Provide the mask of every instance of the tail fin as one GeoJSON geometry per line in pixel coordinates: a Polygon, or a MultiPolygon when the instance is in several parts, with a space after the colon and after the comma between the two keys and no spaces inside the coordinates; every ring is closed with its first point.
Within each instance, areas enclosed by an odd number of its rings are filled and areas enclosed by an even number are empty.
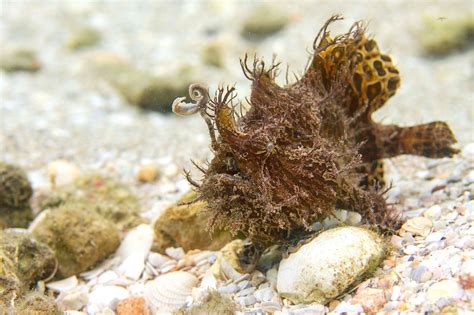
{"type": "Polygon", "coordinates": [[[429,123],[410,127],[401,127],[394,125],[378,125],[376,135],[378,147],[383,158],[387,158],[402,154],[406,154],[423,156],[433,158],[451,157],[460,151],[450,146],[457,142],[457,141],[449,126],[444,122],[437,121],[429,123]]]}

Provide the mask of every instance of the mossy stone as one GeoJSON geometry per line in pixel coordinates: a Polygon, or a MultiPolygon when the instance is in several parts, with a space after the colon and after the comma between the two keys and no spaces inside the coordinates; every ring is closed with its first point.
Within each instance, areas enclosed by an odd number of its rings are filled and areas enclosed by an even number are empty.
{"type": "Polygon", "coordinates": [[[196,196],[194,192],[190,192],[182,197],[178,203],[166,209],[162,215],[157,220],[154,225],[155,237],[155,249],[162,252],[169,247],[181,247],[186,251],[195,249],[208,250],[218,250],[232,240],[231,233],[224,231],[217,231],[212,235],[210,235],[207,227],[207,223],[210,218],[210,214],[206,210],[206,203],[202,201],[198,201],[188,205],[179,205],[191,200],[196,196]]]}
{"type": "Polygon", "coordinates": [[[8,314],[8,312],[12,307],[13,302],[16,297],[21,295],[23,290],[22,285],[15,272],[15,264],[8,255],[5,255],[0,249],[0,314],[8,314]]]}
{"type": "Polygon", "coordinates": [[[41,66],[37,59],[34,51],[26,48],[18,48],[4,51],[0,55],[0,68],[8,72],[23,71],[34,72],[39,70],[41,66]]]}
{"type": "Polygon", "coordinates": [[[54,273],[56,265],[56,259],[54,253],[50,247],[38,241],[29,233],[25,230],[11,229],[0,231],[0,273],[11,279],[11,274],[14,273],[20,282],[23,288],[27,288],[37,282],[50,276],[54,273]],[[14,262],[12,267],[10,262],[14,262]]]}
{"type": "Polygon", "coordinates": [[[270,4],[263,4],[256,7],[247,17],[244,21],[242,28],[242,35],[245,37],[252,38],[256,37],[257,38],[265,37],[273,34],[279,31],[285,27],[290,21],[290,17],[288,13],[279,8],[275,6],[275,3],[270,4]]]}
{"type": "Polygon", "coordinates": [[[19,167],[15,165],[0,162],[0,208],[22,208],[27,206],[32,195],[33,191],[30,183],[25,172],[19,167]]]}
{"type": "Polygon", "coordinates": [[[106,81],[118,91],[130,104],[135,105],[142,109],[164,113],[170,113],[172,103],[177,96],[184,95],[188,92],[188,86],[195,81],[193,72],[189,67],[185,67],[175,73],[171,73],[167,75],[157,76],[137,68],[125,61],[114,56],[102,56],[91,61],[91,66],[96,75],[106,81]]]}
{"type": "Polygon", "coordinates": [[[71,49],[75,50],[87,47],[93,46],[98,43],[101,39],[101,35],[99,31],[94,28],[90,27],[84,27],[74,31],[70,36],[67,41],[66,46],[71,49]]]}
{"type": "Polygon", "coordinates": [[[51,195],[42,202],[43,208],[46,206],[50,208],[65,205],[78,209],[94,211],[106,219],[116,224],[120,230],[126,230],[143,223],[145,220],[139,216],[140,210],[140,205],[138,199],[130,190],[127,186],[114,179],[95,174],[85,176],[81,177],[72,184],[59,188],[51,195]]]}
{"type": "Polygon", "coordinates": [[[66,204],[48,211],[40,221],[35,224],[32,233],[39,240],[49,245],[55,252],[59,264],[58,271],[58,277],[65,278],[87,270],[91,268],[106,258],[116,250],[120,243],[120,236],[119,232],[114,224],[93,211],[84,209],[83,207],[75,207],[74,204],[66,204]]]}
{"type": "Polygon", "coordinates": [[[219,68],[223,68],[224,64],[224,51],[225,47],[223,43],[219,41],[213,41],[206,45],[203,49],[201,54],[201,58],[203,62],[203,63],[219,68]]]}
{"type": "Polygon", "coordinates": [[[445,55],[472,45],[474,37],[474,15],[473,12],[462,14],[456,17],[443,18],[438,15],[434,16],[425,16],[423,19],[423,28],[417,32],[417,36],[422,47],[426,54],[435,55],[445,55]]]}
{"type": "Polygon", "coordinates": [[[216,291],[211,290],[200,300],[199,300],[185,313],[188,315],[231,315],[236,314],[238,308],[236,304],[231,300],[231,298],[216,291]]]}
{"type": "Polygon", "coordinates": [[[26,294],[15,302],[14,314],[25,315],[57,315],[61,314],[57,305],[55,301],[54,297],[46,295],[36,291],[31,291],[26,294]]]}
{"type": "Polygon", "coordinates": [[[0,206],[0,230],[8,228],[27,228],[29,224],[33,219],[34,215],[32,209],[28,206],[23,209],[1,208],[0,206]]]}

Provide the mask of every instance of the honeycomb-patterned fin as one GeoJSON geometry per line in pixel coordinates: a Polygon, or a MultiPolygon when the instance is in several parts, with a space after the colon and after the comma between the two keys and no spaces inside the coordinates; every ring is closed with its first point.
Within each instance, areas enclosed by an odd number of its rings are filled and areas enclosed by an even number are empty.
{"type": "Polygon", "coordinates": [[[377,43],[373,39],[369,39],[362,35],[357,45],[357,49],[353,56],[353,60],[355,68],[351,84],[355,98],[354,99],[355,105],[359,108],[368,104],[367,115],[371,114],[384,105],[387,100],[395,94],[400,85],[400,77],[398,69],[394,65],[390,57],[380,53],[377,43]]]}
{"type": "MultiPolygon", "coordinates": [[[[333,82],[338,82],[338,76],[343,73],[343,68],[348,68],[347,66],[350,62],[353,51],[355,46],[351,46],[347,41],[336,42],[327,32],[319,42],[316,47],[317,51],[314,56],[312,62],[303,79],[309,80],[313,82],[322,83],[326,91],[330,91],[333,86],[333,82]]],[[[317,83],[312,85],[317,86],[317,83]]]]}
{"type": "Polygon", "coordinates": [[[304,79],[314,81],[319,75],[326,90],[332,89],[332,82],[337,82],[338,76],[343,74],[343,69],[352,66],[351,77],[349,78],[350,86],[348,93],[351,99],[349,106],[349,112],[353,113],[361,110],[369,116],[378,109],[383,106],[388,99],[395,94],[400,85],[400,74],[389,56],[381,53],[375,40],[367,38],[362,32],[357,33],[353,37],[349,37],[344,40],[334,39],[326,32],[316,47],[316,53],[304,79]]]}
{"type": "Polygon", "coordinates": [[[449,127],[445,122],[436,121],[430,123],[409,127],[401,127],[393,125],[377,125],[376,130],[376,140],[380,158],[385,158],[392,157],[403,154],[407,154],[423,156],[433,158],[451,157],[460,151],[450,146],[457,142],[453,133],[449,127]]]}
{"type": "Polygon", "coordinates": [[[364,168],[360,170],[363,175],[363,177],[360,183],[360,186],[366,188],[374,188],[375,190],[379,190],[385,187],[386,184],[384,176],[384,168],[383,159],[373,161],[364,168]]]}

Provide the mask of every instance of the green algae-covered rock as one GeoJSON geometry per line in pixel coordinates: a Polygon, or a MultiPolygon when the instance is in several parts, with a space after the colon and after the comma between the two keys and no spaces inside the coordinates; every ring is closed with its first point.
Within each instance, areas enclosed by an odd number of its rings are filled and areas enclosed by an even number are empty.
{"type": "Polygon", "coordinates": [[[192,200],[195,196],[195,192],[190,192],[184,196],[177,204],[167,208],[161,216],[156,221],[154,225],[155,237],[155,249],[162,252],[168,247],[181,247],[186,251],[194,249],[199,249],[218,250],[232,240],[230,232],[219,231],[210,236],[207,227],[207,223],[210,217],[208,212],[206,212],[206,203],[202,200],[189,205],[180,205],[180,203],[186,202],[192,200]]]}
{"type": "Polygon", "coordinates": [[[205,295],[200,299],[196,301],[193,305],[186,313],[188,315],[232,315],[237,313],[238,307],[232,300],[228,295],[222,294],[216,291],[212,290],[205,295]]]}
{"type": "Polygon", "coordinates": [[[50,247],[38,241],[29,233],[25,230],[17,229],[7,229],[0,232],[0,273],[3,273],[6,277],[12,279],[8,275],[15,274],[20,283],[22,288],[28,288],[33,285],[38,281],[48,278],[54,273],[56,266],[56,259],[54,253],[50,247]]]}
{"type": "Polygon", "coordinates": [[[417,37],[425,53],[431,55],[444,55],[466,48],[470,45],[472,46],[474,37],[474,15],[472,11],[467,13],[461,13],[457,16],[441,17],[438,15],[428,15],[423,18],[423,27],[417,31],[417,37]]]}
{"type": "Polygon", "coordinates": [[[3,50],[0,53],[0,68],[8,72],[23,71],[31,72],[35,72],[39,70],[41,66],[38,60],[37,60],[35,52],[29,49],[25,48],[15,48],[17,49],[3,50]]]}
{"type": "Polygon", "coordinates": [[[33,190],[25,172],[20,167],[2,162],[0,162],[0,230],[11,227],[26,228],[31,220],[33,219],[33,213],[29,203],[33,190]]]}
{"type": "Polygon", "coordinates": [[[0,314],[7,314],[12,308],[13,302],[16,297],[22,294],[23,289],[22,285],[15,272],[16,271],[14,262],[12,260],[9,256],[0,251],[0,314]]]}
{"type": "Polygon", "coordinates": [[[87,47],[93,46],[98,43],[101,39],[101,35],[99,31],[94,28],[90,27],[83,27],[72,32],[66,43],[67,47],[73,50],[75,50],[87,47]]]}
{"type": "Polygon", "coordinates": [[[5,208],[0,208],[0,230],[8,228],[27,228],[29,224],[33,219],[34,215],[32,209],[28,206],[23,209],[5,208]]]}
{"type": "Polygon", "coordinates": [[[30,183],[25,172],[20,167],[2,162],[0,162],[0,208],[23,208],[27,206],[32,195],[33,191],[30,183]]]}
{"type": "Polygon", "coordinates": [[[41,202],[40,209],[52,208],[64,205],[68,205],[77,209],[93,211],[117,225],[120,230],[126,230],[145,222],[139,215],[140,211],[140,205],[138,199],[130,190],[127,186],[113,179],[95,174],[85,176],[79,177],[73,184],[58,188],[51,194],[41,202]]]}
{"type": "Polygon", "coordinates": [[[195,76],[191,67],[184,67],[180,70],[174,73],[158,76],[138,68],[116,56],[108,55],[99,55],[92,59],[89,64],[91,68],[96,76],[105,80],[119,92],[130,104],[135,105],[142,109],[166,113],[171,112],[171,105],[175,98],[180,95],[185,95],[188,91],[189,85],[195,82],[195,76]]]}
{"type": "Polygon", "coordinates": [[[201,54],[201,58],[203,63],[219,68],[223,68],[224,66],[224,58],[225,46],[224,42],[216,40],[209,43],[203,47],[201,54]]]}
{"type": "Polygon", "coordinates": [[[265,37],[273,34],[279,31],[285,27],[290,21],[290,17],[289,14],[276,6],[277,3],[269,3],[257,6],[247,17],[244,21],[242,28],[242,34],[244,37],[255,38],[253,37],[260,38],[265,37]]]}
{"type": "Polygon", "coordinates": [[[31,291],[26,294],[20,298],[15,302],[14,313],[12,314],[31,315],[57,315],[61,314],[57,305],[55,301],[54,297],[46,295],[36,291],[31,291]]]}
{"type": "Polygon", "coordinates": [[[63,278],[88,270],[106,258],[116,250],[120,243],[120,235],[118,230],[114,224],[93,211],[84,209],[83,207],[75,207],[74,204],[65,204],[57,208],[47,210],[32,228],[33,235],[40,241],[50,246],[54,251],[59,264],[58,271],[58,277],[63,278]]]}

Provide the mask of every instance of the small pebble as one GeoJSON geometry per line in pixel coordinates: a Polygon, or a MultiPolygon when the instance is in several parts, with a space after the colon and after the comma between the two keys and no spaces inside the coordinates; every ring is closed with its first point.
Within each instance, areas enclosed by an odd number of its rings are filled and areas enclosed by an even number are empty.
{"type": "Polygon", "coordinates": [[[272,289],[270,288],[265,288],[255,291],[254,296],[260,301],[270,301],[273,299],[274,295],[274,293],[272,289]]]}
{"type": "Polygon", "coordinates": [[[421,265],[411,271],[410,276],[411,279],[417,282],[422,283],[427,281],[431,279],[432,275],[432,274],[425,266],[421,265]]]}
{"type": "Polygon", "coordinates": [[[152,252],[148,255],[148,260],[154,267],[158,268],[165,263],[171,260],[167,257],[158,253],[152,252]]]}
{"type": "Polygon", "coordinates": [[[149,315],[150,313],[146,305],[143,297],[130,297],[119,302],[117,306],[117,315],[149,315]]]}
{"type": "Polygon", "coordinates": [[[403,243],[408,245],[409,244],[413,244],[415,240],[412,234],[408,233],[404,233],[402,236],[403,240],[403,243]]]}
{"type": "Polygon", "coordinates": [[[253,285],[257,286],[264,282],[266,279],[263,273],[257,270],[255,271],[254,271],[251,277],[251,281],[253,284],[253,285]]]}
{"type": "Polygon", "coordinates": [[[432,303],[436,302],[440,299],[458,299],[462,297],[463,291],[459,283],[454,280],[445,280],[432,284],[427,291],[427,300],[432,303]]]}
{"type": "Polygon", "coordinates": [[[344,302],[339,303],[337,306],[334,310],[335,313],[363,313],[364,311],[362,305],[358,304],[352,304],[348,302],[342,301],[344,302]]]}
{"type": "Polygon", "coordinates": [[[152,164],[143,164],[145,165],[141,165],[137,174],[137,178],[140,182],[149,183],[155,181],[157,178],[159,173],[158,168],[156,165],[152,164]]]}
{"type": "Polygon", "coordinates": [[[361,223],[362,218],[361,214],[358,213],[353,211],[349,211],[347,215],[346,223],[349,225],[357,225],[361,223]]]}
{"type": "Polygon", "coordinates": [[[474,170],[471,170],[468,174],[463,180],[463,183],[466,185],[471,185],[469,184],[474,183],[474,170]]]}
{"type": "Polygon", "coordinates": [[[165,253],[170,257],[176,260],[178,260],[182,259],[185,255],[184,249],[180,247],[174,248],[175,247],[170,247],[165,249],[165,253]]]}
{"type": "Polygon", "coordinates": [[[2,52],[0,56],[0,68],[8,72],[21,71],[26,71],[33,72],[38,71],[41,67],[40,63],[37,58],[35,51],[27,48],[16,48],[14,49],[10,49],[8,50],[2,49],[2,52]]]}
{"type": "Polygon", "coordinates": [[[393,301],[398,301],[401,295],[401,287],[399,286],[395,286],[392,288],[391,299],[393,301]]]}
{"type": "Polygon", "coordinates": [[[390,240],[390,244],[394,246],[394,247],[398,249],[402,247],[402,243],[403,239],[400,237],[396,235],[392,235],[391,239],[390,240]]]}
{"type": "Polygon", "coordinates": [[[247,296],[253,293],[256,289],[255,287],[249,287],[247,288],[242,290],[238,292],[236,296],[247,296]]]}
{"type": "Polygon", "coordinates": [[[464,214],[468,220],[470,220],[474,219],[474,200],[470,200],[464,205],[465,211],[464,209],[464,214]]]}
{"type": "Polygon", "coordinates": [[[266,274],[267,279],[275,288],[277,280],[278,272],[276,268],[271,268],[273,269],[268,270],[266,274]]]}
{"type": "Polygon", "coordinates": [[[240,290],[243,290],[249,287],[250,285],[250,281],[246,280],[242,280],[244,281],[241,281],[238,283],[237,284],[240,290]]]}
{"type": "Polygon", "coordinates": [[[73,183],[81,174],[79,167],[75,164],[71,162],[64,160],[58,160],[51,162],[48,166],[48,176],[51,183],[54,187],[62,186],[73,183]]]}
{"type": "Polygon", "coordinates": [[[386,302],[386,299],[384,291],[385,290],[373,288],[366,288],[357,293],[352,299],[351,303],[363,305],[362,306],[365,312],[373,314],[377,312],[382,309],[386,302]]]}
{"type": "Polygon", "coordinates": [[[271,313],[281,311],[281,305],[278,303],[276,302],[270,301],[268,302],[262,302],[260,305],[263,311],[271,313]]]}
{"type": "Polygon", "coordinates": [[[459,214],[457,211],[452,211],[446,215],[446,220],[447,218],[448,223],[450,223],[454,222],[457,218],[459,214]]]}
{"type": "Polygon", "coordinates": [[[439,218],[442,212],[442,210],[441,206],[437,205],[434,205],[426,210],[423,214],[423,216],[431,220],[435,220],[439,218]]]}
{"type": "Polygon", "coordinates": [[[404,253],[408,255],[412,255],[418,252],[419,248],[417,246],[411,245],[407,245],[409,246],[406,246],[403,250],[404,253]]]}
{"type": "Polygon", "coordinates": [[[434,242],[438,242],[444,238],[444,232],[434,232],[430,234],[425,238],[425,241],[429,243],[434,242]]]}
{"type": "Polygon", "coordinates": [[[243,306],[247,306],[254,305],[257,301],[255,297],[256,296],[251,295],[249,296],[241,297],[237,298],[238,303],[243,306]]]}
{"type": "Polygon", "coordinates": [[[77,311],[81,309],[87,304],[88,300],[88,292],[83,290],[79,291],[74,291],[65,295],[60,298],[58,296],[58,305],[61,309],[66,310],[72,310],[77,311]]]}
{"type": "Polygon", "coordinates": [[[102,311],[106,308],[115,309],[117,305],[118,301],[129,297],[130,296],[129,292],[125,288],[116,286],[98,286],[90,293],[87,308],[88,313],[97,313],[98,311],[102,311]]]}
{"type": "Polygon", "coordinates": [[[413,234],[414,235],[419,235],[424,237],[428,235],[430,233],[431,229],[433,226],[432,221],[424,217],[415,217],[406,221],[402,226],[402,230],[413,234]]]}
{"type": "Polygon", "coordinates": [[[462,150],[462,154],[466,157],[474,157],[474,142],[473,142],[464,146],[464,148],[462,150]]]}
{"type": "Polygon", "coordinates": [[[223,286],[217,289],[219,293],[224,293],[228,294],[237,292],[239,289],[239,287],[234,283],[232,283],[226,286],[223,286]]]}

